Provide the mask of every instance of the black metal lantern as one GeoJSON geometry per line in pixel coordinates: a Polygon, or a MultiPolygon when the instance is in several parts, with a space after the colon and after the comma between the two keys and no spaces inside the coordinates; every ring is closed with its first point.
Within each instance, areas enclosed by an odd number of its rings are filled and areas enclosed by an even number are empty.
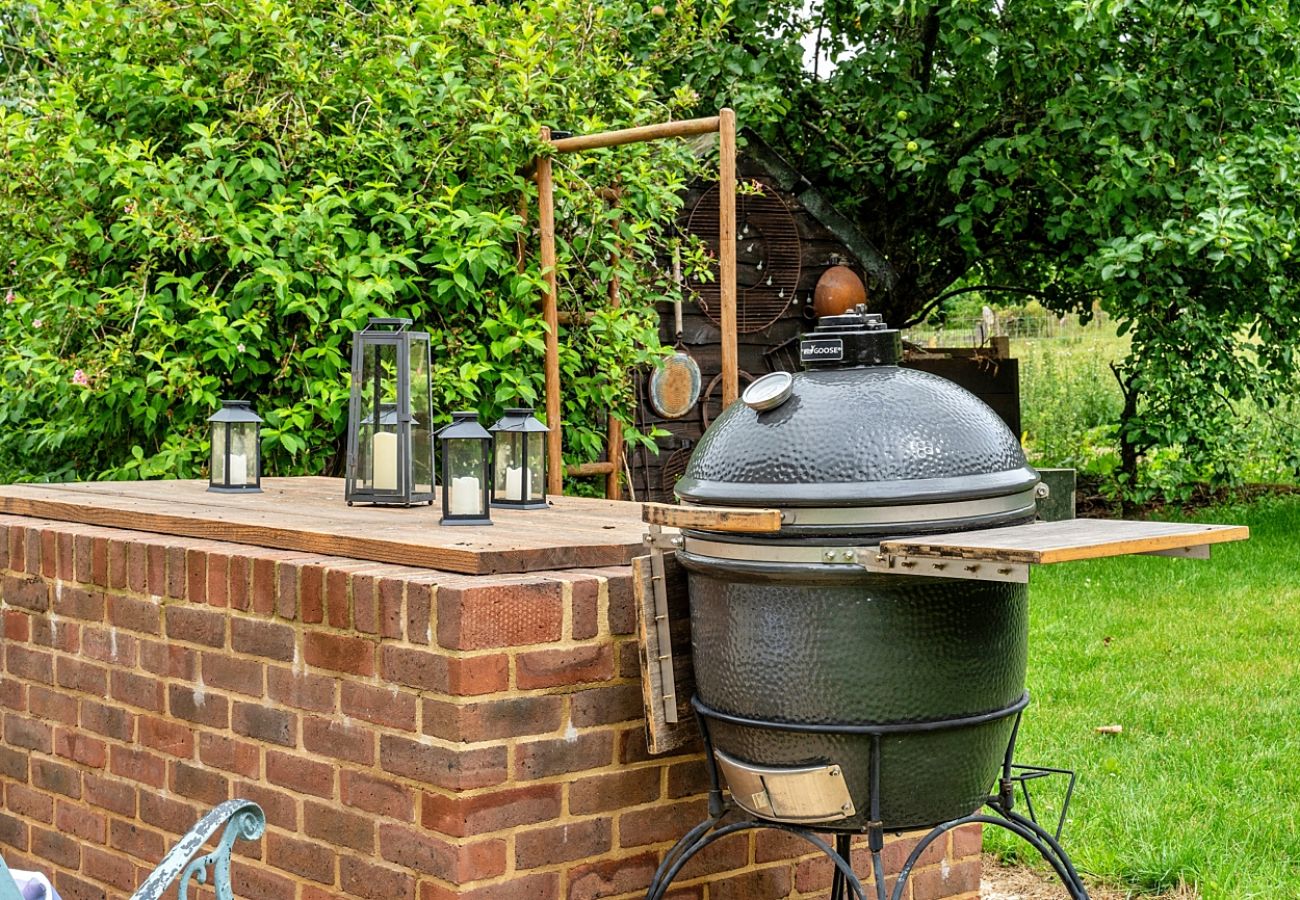
{"type": "Polygon", "coordinates": [[[494,473],[492,499],[492,506],[527,509],[546,508],[545,458],[544,435],[550,430],[534,417],[532,408],[510,408],[505,410],[503,417],[490,429],[494,442],[494,473]]]}
{"type": "Polygon", "coordinates": [[[345,498],[349,506],[356,502],[406,506],[433,502],[433,445],[431,427],[431,380],[429,334],[406,330],[412,320],[401,318],[371,318],[364,329],[353,336],[352,379],[349,412],[345,498]]]}
{"type": "Polygon", "coordinates": [[[442,454],[442,500],[443,514],[440,525],[491,525],[489,502],[491,494],[490,477],[490,456],[491,434],[478,423],[476,411],[459,411],[452,414],[452,422],[438,432],[442,454]]]}
{"type": "Polygon", "coordinates": [[[222,409],[208,419],[211,429],[210,492],[253,493],[260,492],[260,424],[263,420],[253,411],[249,401],[222,400],[222,409]]]}

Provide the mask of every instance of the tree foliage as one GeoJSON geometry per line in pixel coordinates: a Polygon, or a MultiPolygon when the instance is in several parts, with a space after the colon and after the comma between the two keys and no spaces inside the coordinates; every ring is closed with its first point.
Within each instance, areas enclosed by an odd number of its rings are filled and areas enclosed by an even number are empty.
{"type": "Polygon", "coordinates": [[[1300,20],[1294,4],[1214,0],[950,0],[824,0],[814,4],[736,0],[720,4],[725,42],[683,60],[674,77],[700,91],[705,108],[731,97],[741,115],[854,217],[897,270],[897,286],[873,300],[895,325],[918,320],[953,290],[1006,288],[1034,293],[1055,310],[1088,313],[1099,301],[1132,336],[1132,351],[1115,371],[1128,398],[1120,429],[1127,478],[1132,479],[1140,456],[1156,447],[1177,448],[1193,477],[1230,482],[1243,446],[1230,424],[1244,401],[1268,416],[1278,397],[1293,391],[1300,312],[1295,255],[1300,77],[1294,39],[1300,20]],[[833,71],[814,74],[803,65],[801,40],[837,60],[833,71]]]}
{"type": "MultiPolygon", "coordinates": [[[[339,472],[347,403],[350,334],[371,315],[405,315],[432,333],[435,411],[474,407],[491,417],[503,406],[538,401],[542,382],[541,274],[531,230],[536,224],[535,190],[523,169],[539,151],[539,124],[589,131],[663,120],[689,98],[658,92],[657,72],[694,40],[691,26],[649,26],[641,10],[573,0],[524,5],[434,0],[224,0],[184,4],[154,0],[51,0],[0,5],[4,81],[0,92],[0,406],[0,478],[186,477],[201,474],[206,454],[206,418],[224,396],[253,399],[267,421],[265,450],[272,474],[339,472]]],[[[610,410],[631,422],[626,372],[659,352],[653,302],[669,288],[652,264],[694,160],[681,146],[665,141],[564,158],[556,164],[561,289],[566,307],[593,313],[590,326],[566,330],[562,340],[567,454],[575,461],[595,458],[610,410]],[[623,305],[615,314],[604,299],[612,277],[620,280],[623,305]],[[600,197],[600,188],[620,189],[617,210],[600,197]]]]}

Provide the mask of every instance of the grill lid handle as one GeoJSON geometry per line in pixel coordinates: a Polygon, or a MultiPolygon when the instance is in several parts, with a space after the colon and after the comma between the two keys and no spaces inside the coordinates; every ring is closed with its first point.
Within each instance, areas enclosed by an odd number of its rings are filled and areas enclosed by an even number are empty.
{"type": "Polygon", "coordinates": [[[724,532],[749,533],[775,533],[781,529],[781,512],[777,509],[760,508],[750,509],[694,506],[683,506],[648,502],[643,504],[643,521],[651,525],[724,532]]]}

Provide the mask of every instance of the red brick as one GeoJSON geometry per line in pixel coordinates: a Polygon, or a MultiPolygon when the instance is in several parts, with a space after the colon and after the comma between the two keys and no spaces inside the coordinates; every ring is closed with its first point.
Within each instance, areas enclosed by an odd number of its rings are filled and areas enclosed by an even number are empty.
{"type": "MultiPolygon", "coordinates": [[[[0,706],[17,712],[27,712],[27,686],[13,678],[0,678],[0,706]]],[[[0,658],[3,658],[4,647],[0,643],[0,658]]]]}
{"type": "Polygon", "coordinates": [[[107,820],[105,816],[82,807],[60,800],[56,807],[55,816],[55,824],[60,831],[71,835],[83,842],[103,844],[107,839],[107,820]]]}
{"type": "Polygon", "coordinates": [[[84,800],[93,806],[130,818],[135,816],[137,788],[133,785],[113,780],[91,773],[84,773],[84,800]]]}
{"type": "Polygon", "coordinates": [[[345,716],[355,717],[373,723],[407,731],[414,731],[416,727],[416,697],[394,686],[378,688],[343,680],[340,686],[340,709],[345,716]]]}
{"type": "Polygon", "coordinates": [[[508,657],[504,654],[491,654],[466,658],[450,658],[446,659],[447,681],[445,692],[457,696],[473,696],[502,691],[508,687],[508,657]]]}
{"type": "Polygon", "coordinates": [[[629,808],[653,801],[658,798],[660,793],[661,771],[659,767],[618,771],[610,774],[585,776],[569,783],[569,811],[574,815],[583,815],[629,808]]]}
{"type": "Polygon", "coordinates": [[[203,587],[204,602],[213,607],[226,607],[228,603],[228,588],[229,558],[226,554],[212,553],[205,553],[206,561],[205,581],[203,587]]]}
{"type": "Polygon", "coordinates": [[[507,779],[507,751],[504,745],[471,749],[450,749],[386,734],[380,738],[380,758],[382,768],[389,773],[407,777],[450,790],[466,790],[500,784],[507,779]]]}
{"type": "Polygon", "coordinates": [[[182,762],[172,762],[171,789],[182,796],[213,806],[231,798],[230,781],[225,775],[182,762]]]}
{"type": "Polygon", "coordinates": [[[439,644],[452,649],[469,650],[525,645],[559,640],[562,636],[563,604],[561,583],[533,578],[515,583],[466,587],[440,587],[437,598],[437,627],[439,644]]]}
{"type": "Polygon", "coordinates": [[[276,615],[281,619],[296,620],[298,616],[298,607],[299,567],[293,564],[285,562],[280,562],[277,567],[277,584],[275,598],[276,615]]]}
{"type": "Polygon", "coordinates": [[[79,843],[73,838],[59,832],[33,827],[30,832],[30,851],[35,855],[63,867],[75,870],[79,868],[81,859],[79,843]]]}
{"type": "Polygon", "coordinates": [[[268,824],[293,832],[298,831],[297,799],[294,795],[273,789],[259,783],[240,782],[235,785],[234,793],[239,797],[258,803],[266,815],[268,824]]]}
{"type": "Polygon", "coordinates": [[[140,645],[140,654],[141,664],[144,669],[157,675],[189,681],[196,681],[198,672],[198,653],[190,648],[164,642],[142,641],[140,645]]]}
{"type": "Polygon", "coordinates": [[[44,529],[40,532],[41,550],[41,565],[40,574],[47,579],[57,579],[57,543],[58,533],[49,529],[44,529]]]}
{"type": "Polygon", "coordinates": [[[6,714],[4,718],[4,743],[9,746],[42,752],[48,754],[52,753],[53,741],[53,730],[49,724],[13,714],[6,714]]]}
{"type": "Polygon", "coordinates": [[[159,606],[151,600],[139,600],[111,593],[107,598],[107,611],[108,621],[111,625],[130,631],[155,635],[160,634],[160,625],[161,611],[159,606]]]}
{"type": "Polygon", "coordinates": [[[584,580],[571,582],[572,638],[576,640],[585,640],[595,637],[599,630],[599,582],[595,580],[584,580]]]}
{"type": "Polygon", "coordinates": [[[252,864],[236,859],[231,866],[233,895],[239,898],[267,898],[267,900],[279,900],[279,898],[294,898],[296,886],[290,879],[274,874],[261,864],[252,864]]]}
{"type": "Polygon", "coordinates": [[[138,640],[130,634],[120,632],[116,629],[110,629],[95,627],[84,627],[82,631],[82,656],[119,667],[134,668],[136,664],[138,645],[138,640]]]}
{"type": "Polygon", "coordinates": [[[151,543],[147,547],[147,569],[146,573],[147,583],[147,591],[140,592],[160,596],[165,593],[167,583],[166,574],[167,550],[163,545],[151,543]]]}
{"type": "Polygon", "coordinates": [[[36,576],[5,576],[0,584],[0,594],[8,605],[45,613],[49,608],[49,592],[47,583],[36,576]]]}
{"type": "MultiPolygon", "coordinates": [[[[882,859],[887,872],[899,872],[907,858],[919,841],[921,834],[906,835],[901,839],[888,841],[882,853],[882,859]]],[[[921,854],[914,867],[919,868],[939,863],[943,858],[946,848],[946,841],[938,840],[931,843],[921,854]]]]}
{"type": "Polygon", "coordinates": [[[612,646],[608,644],[556,650],[546,650],[519,654],[516,659],[516,678],[520,689],[532,689],[610,680],[614,673],[612,646]]]}
{"type": "Polygon", "coordinates": [[[32,644],[63,651],[74,656],[79,653],[80,625],[75,622],[49,617],[33,617],[31,621],[31,640],[32,644]]]}
{"type": "Polygon", "coordinates": [[[347,812],[331,804],[322,804],[311,801],[304,801],[304,822],[309,836],[336,846],[373,854],[375,843],[375,823],[370,817],[347,812]]]}
{"type": "Polygon", "coordinates": [[[138,721],[139,729],[139,741],[146,746],[164,753],[187,760],[193,756],[195,743],[193,730],[189,725],[172,720],[148,716],[141,716],[138,721]]]}
{"type": "Polygon", "coordinates": [[[260,772],[260,752],[257,746],[253,744],[210,732],[204,732],[199,735],[199,759],[205,765],[242,775],[248,778],[257,778],[260,772]]]}
{"type": "Polygon", "coordinates": [[[228,601],[230,608],[242,611],[247,611],[250,604],[250,560],[246,557],[237,555],[229,558],[228,567],[228,601]]]}
{"type": "Polygon", "coordinates": [[[150,753],[124,747],[112,746],[110,750],[110,770],[114,775],[136,781],[154,788],[162,788],[166,783],[166,763],[162,758],[150,753]]]}
{"type": "Polygon", "coordinates": [[[223,695],[209,693],[205,690],[197,690],[184,685],[168,685],[168,705],[171,715],[199,724],[219,728],[226,728],[229,724],[228,701],[223,695]]]}
{"type": "Polygon", "coordinates": [[[266,777],[271,783],[305,793],[328,799],[333,797],[334,769],[330,764],[305,759],[298,755],[268,750],[265,757],[266,777]]]}
{"type": "Polygon", "coordinates": [[[432,641],[431,628],[431,615],[433,586],[416,582],[408,582],[406,589],[406,640],[412,644],[427,645],[432,641]]]}
{"type": "Polygon", "coordinates": [[[324,569],[316,564],[299,567],[299,600],[301,621],[307,624],[319,624],[323,621],[324,597],[324,569]]]}
{"type": "Polygon", "coordinates": [[[26,548],[25,552],[26,572],[33,575],[39,575],[41,571],[41,557],[42,553],[41,532],[38,528],[28,527],[24,533],[26,548]]]}
{"type": "Polygon", "coordinates": [[[15,642],[27,642],[30,638],[30,623],[29,614],[23,611],[6,609],[3,616],[3,635],[6,641],[15,642]]]}
{"type": "Polygon", "coordinates": [[[140,795],[140,818],[144,823],[174,834],[185,834],[202,815],[198,806],[168,797],[156,792],[146,791],[140,795]]]}
{"type": "Polygon", "coordinates": [[[302,726],[303,747],[309,751],[366,766],[373,766],[375,754],[374,730],[329,718],[310,716],[303,719],[302,726]]]}
{"type": "Polygon", "coordinates": [[[91,694],[97,697],[105,697],[108,692],[108,670],[102,666],[83,662],[68,657],[60,656],[56,664],[56,680],[59,686],[67,689],[91,694]]]}
{"type": "Polygon", "coordinates": [[[415,888],[415,879],[406,872],[385,867],[351,856],[341,856],[340,861],[340,886],[347,895],[365,900],[413,900],[415,888]]]}
{"type": "Polygon", "coordinates": [[[513,737],[551,733],[558,731],[562,724],[563,714],[563,702],[561,696],[522,696],[460,704],[425,699],[423,707],[423,732],[447,740],[466,742],[507,739],[513,737]]]}
{"type": "Polygon", "coordinates": [[[449,690],[448,675],[448,657],[441,653],[382,644],[380,656],[382,677],[385,681],[394,682],[421,690],[445,692],[449,690]]]}
{"type": "Polygon", "coordinates": [[[792,886],[790,869],[786,865],[747,871],[733,875],[710,885],[710,900],[749,900],[756,897],[783,897],[789,894],[792,886]]]}
{"type": "Polygon", "coordinates": [[[668,804],[659,804],[653,807],[623,813],[619,818],[620,845],[624,847],[634,847],[677,840],[693,827],[707,818],[707,802],[701,799],[668,804]]]}
{"type": "Polygon", "coordinates": [[[207,567],[208,561],[207,554],[203,551],[195,549],[188,549],[185,555],[185,573],[186,585],[185,596],[190,602],[202,604],[207,602],[207,584],[208,578],[207,567]]]}
{"type": "Polygon", "coordinates": [[[635,597],[631,574],[614,575],[607,576],[608,609],[610,632],[615,635],[634,634],[636,629],[635,597]]]}
{"type": "Polygon", "coordinates": [[[571,722],[577,728],[639,720],[644,717],[643,694],[639,683],[629,683],[614,686],[580,691],[571,695],[571,722]]]}
{"type": "Polygon", "coordinates": [[[76,726],[78,719],[78,699],[63,692],[32,684],[28,691],[28,707],[32,715],[39,718],[76,726]]]}
{"type": "Polygon", "coordinates": [[[107,563],[108,587],[116,589],[127,588],[127,542],[120,540],[109,540],[107,547],[107,563]]]}
{"type": "Polygon", "coordinates": [[[92,768],[103,768],[107,760],[107,752],[105,743],[86,734],[69,728],[57,728],[55,734],[55,753],[59,756],[92,768]]]}
{"type": "Polygon", "coordinates": [[[178,546],[169,546],[167,550],[167,582],[164,594],[168,597],[180,599],[184,599],[187,583],[186,548],[178,546]]]}
{"type": "Polygon", "coordinates": [[[364,676],[372,676],[375,671],[375,645],[371,640],[319,632],[307,632],[304,637],[304,658],[309,665],[330,670],[364,676]]]}
{"type": "Polygon", "coordinates": [[[325,580],[325,600],[326,616],[329,626],[336,628],[348,628],[351,623],[351,609],[349,593],[349,576],[346,570],[332,568],[326,571],[325,580]]]}
{"type": "Polygon", "coordinates": [[[588,769],[597,769],[611,764],[613,760],[613,736],[607,732],[593,732],[579,735],[571,739],[548,740],[517,744],[515,748],[514,772],[517,779],[522,780],[536,779],[588,769]]]}
{"type": "Polygon", "coordinates": [[[111,674],[110,685],[110,694],[115,701],[154,712],[161,712],[165,706],[166,692],[164,683],[152,677],[115,669],[111,674]]]}
{"type": "MultiPolygon", "coordinates": [[[[452,890],[433,882],[425,882],[421,884],[420,900],[560,900],[559,873],[538,873],[513,877],[507,882],[489,885],[469,890],[452,890]]],[[[665,900],[683,900],[674,893],[665,900]]]]}
{"type": "Polygon", "coordinates": [[[379,830],[381,856],[386,860],[457,884],[496,877],[504,873],[506,868],[506,845],[504,840],[493,839],[466,844],[452,844],[403,826],[381,824],[379,830]]]}
{"type": "Polygon", "coordinates": [[[54,822],[54,801],[50,794],[22,785],[10,783],[5,787],[4,809],[30,820],[50,824],[54,822]]]}
{"type": "Polygon", "coordinates": [[[354,574],[351,579],[351,593],[353,616],[353,626],[357,631],[368,634],[378,634],[378,609],[376,585],[376,578],[362,574],[354,574]]]}
{"type": "Polygon", "coordinates": [[[7,747],[0,744],[0,776],[23,782],[28,781],[28,753],[7,747]]]}
{"type": "Polygon", "coordinates": [[[340,793],[342,801],[345,805],[383,816],[404,821],[412,821],[415,793],[411,788],[396,782],[345,769],[340,770],[340,793]]]}
{"type": "Polygon", "coordinates": [[[81,772],[76,768],[40,758],[32,758],[31,763],[31,771],[32,785],[40,789],[64,795],[73,799],[80,799],[82,793],[81,772]]]}
{"type": "Polygon", "coordinates": [[[231,728],[238,734],[262,741],[291,747],[297,745],[297,715],[289,711],[259,704],[236,701],[233,705],[231,720],[231,728]]]}
{"type": "Polygon", "coordinates": [[[950,831],[952,842],[952,855],[955,860],[960,860],[966,857],[979,856],[983,850],[982,831],[982,826],[977,824],[963,826],[950,831]]]}
{"type": "Polygon", "coordinates": [[[332,677],[306,673],[298,674],[284,668],[267,667],[267,694],[273,701],[300,709],[329,713],[335,709],[334,687],[336,680],[332,677]]]}
{"type": "Polygon", "coordinates": [[[0,568],[7,568],[13,571],[23,571],[25,567],[25,530],[22,526],[12,525],[6,527],[7,541],[6,565],[0,568]]]}
{"type": "Polygon", "coordinates": [[[426,829],[456,837],[484,834],[524,825],[534,824],[558,818],[562,809],[562,784],[546,784],[504,789],[488,794],[461,796],[426,793],[421,798],[421,823],[426,829]]]}
{"type": "Polygon", "coordinates": [[[125,893],[135,891],[135,867],[129,858],[119,853],[88,847],[83,849],[83,863],[82,874],[96,881],[103,882],[125,893]]]}
{"type": "Polygon", "coordinates": [[[333,885],[335,853],[329,848],[318,843],[292,838],[272,831],[267,837],[267,861],[273,866],[296,875],[328,885],[333,885]]]}
{"type": "Polygon", "coordinates": [[[744,833],[730,835],[712,844],[694,857],[683,868],[679,877],[680,882],[741,868],[748,864],[749,836],[744,833]]]}
{"type": "Polygon", "coordinates": [[[257,619],[235,618],[231,622],[232,647],[235,651],[283,662],[292,662],[295,657],[295,635],[293,627],[257,619]]]}
{"type": "Polygon", "coordinates": [[[674,764],[668,767],[667,797],[671,799],[680,799],[684,797],[703,793],[709,789],[708,771],[703,761],[698,759],[687,762],[674,764]]]}
{"type": "Polygon", "coordinates": [[[910,879],[913,900],[940,900],[980,889],[982,867],[979,859],[970,859],[947,866],[934,866],[916,871],[912,875],[910,879]]]}
{"type": "Polygon", "coordinates": [[[63,531],[57,533],[57,578],[62,581],[69,582],[75,579],[74,543],[75,537],[71,532],[63,531]]]}
{"type": "Polygon", "coordinates": [[[611,846],[611,822],[606,817],[543,827],[520,832],[515,837],[515,862],[518,869],[529,869],[582,859],[597,857],[609,851],[611,846]]]}
{"type": "Polygon", "coordinates": [[[96,589],[89,589],[65,585],[55,592],[53,605],[55,613],[63,617],[92,622],[101,622],[105,619],[106,600],[103,592],[96,589]]]}
{"type": "Polygon", "coordinates": [[[148,546],[138,541],[133,541],[128,544],[127,551],[127,586],[133,593],[144,594],[148,592],[148,577],[149,561],[148,546]]]}
{"type": "Polygon", "coordinates": [[[32,650],[16,644],[6,645],[5,664],[9,674],[25,681],[34,681],[49,685],[54,685],[54,659],[51,653],[41,650],[32,650]]]}
{"type": "Polygon", "coordinates": [[[264,615],[270,615],[274,612],[276,584],[275,561],[269,558],[255,558],[253,562],[252,577],[252,607],[254,612],[264,615]]]}
{"type": "Polygon", "coordinates": [[[0,813],[0,844],[16,849],[24,853],[28,845],[28,825],[20,818],[0,813]]]}
{"type": "Polygon", "coordinates": [[[403,630],[403,614],[405,582],[397,578],[384,578],[379,580],[378,589],[379,632],[381,637],[389,639],[401,639],[403,630]]]}
{"type": "Polygon", "coordinates": [[[263,664],[258,661],[231,656],[225,653],[203,653],[201,657],[203,678],[204,683],[209,686],[232,691],[252,697],[260,697],[264,694],[263,683],[263,664]]]}
{"type": "MultiPolygon", "coordinates": [[[[616,895],[644,892],[650,885],[658,864],[658,853],[649,852],[629,857],[622,857],[583,864],[569,870],[567,900],[595,900],[616,895]]],[[[775,897],[779,895],[760,895],[775,897]]]]}
{"type": "Polygon", "coordinates": [[[214,648],[224,647],[226,640],[226,615],[222,613],[194,607],[173,604],[166,608],[167,635],[169,639],[195,643],[214,648]]]}

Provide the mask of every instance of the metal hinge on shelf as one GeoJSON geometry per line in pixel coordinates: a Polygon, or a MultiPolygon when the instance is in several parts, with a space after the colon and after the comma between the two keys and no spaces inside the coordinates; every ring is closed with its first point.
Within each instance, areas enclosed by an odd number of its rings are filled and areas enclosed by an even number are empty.
{"type": "Polygon", "coordinates": [[[652,525],[644,540],[650,550],[654,625],[657,638],[655,661],[659,665],[660,681],[663,688],[664,720],[672,725],[678,722],[677,704],[671,637],[664,557],[665,550],[674,551],[683,544],[680,535],[666,535],[659,525],[652,525]]]}

